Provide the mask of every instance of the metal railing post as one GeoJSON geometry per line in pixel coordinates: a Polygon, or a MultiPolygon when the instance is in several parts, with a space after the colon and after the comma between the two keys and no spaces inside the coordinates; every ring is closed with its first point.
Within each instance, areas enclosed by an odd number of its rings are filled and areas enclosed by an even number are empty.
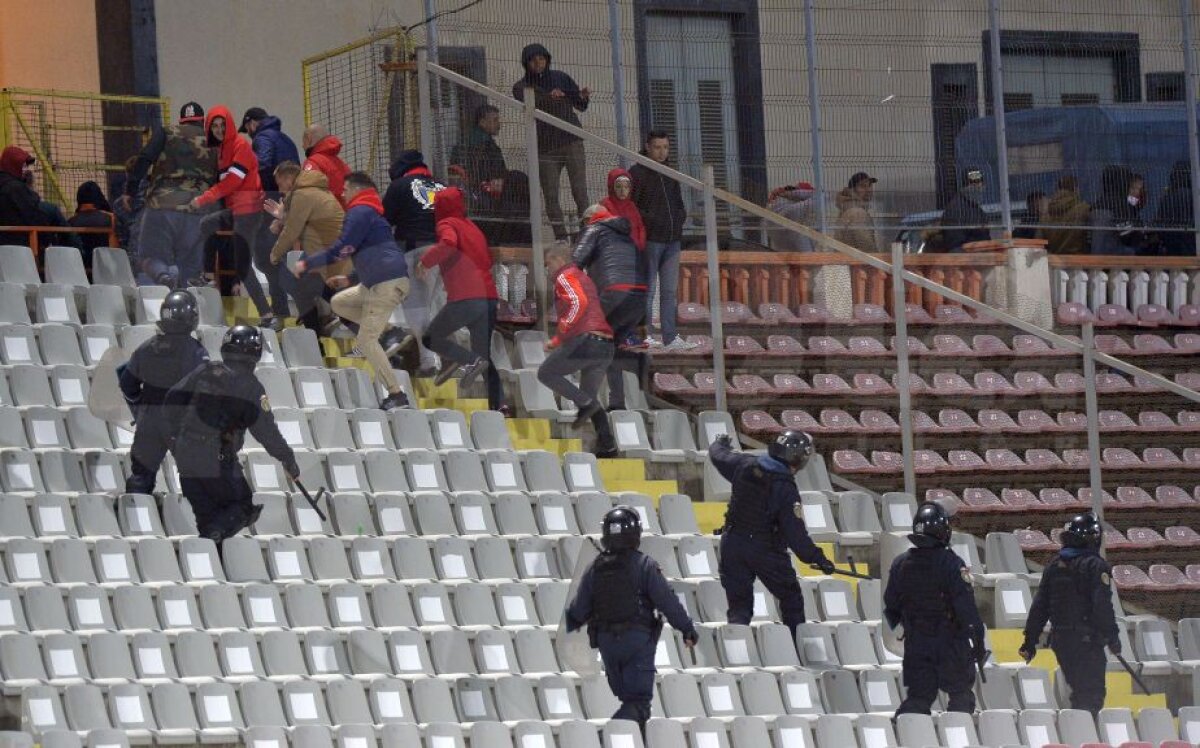
{"type": "Polygon", "coordinates": [[[1194,28],[1192,23],[1191,8],[1194,4],[1194,0],[1180,0],[1181,16],[1181,28],[1185,69],[1184,78],[1184,87],[1186,108],[1192,191],[1193,213],[1193,227],[1195,231],[1195,240],[1196,254],[1200,256],[1200,221],[1196,220],[1200,215],[1200,189],[1196,189],[1200,181],[1200,128],[1197,122],[1197,95],[1196,90],[1198,70],[1193,43],[1194,28]]]}
{"type": "Polygon", "coordinates": [[[715,199],[715,174],[712,164],[705,164],[702,168],[704,217],[710,309],[710,324],[714,357],[715,385],[715,408],[720,411],[726,411],[726,373],[724,351],[723,322],[721,308],[719,268],[719,248],[715,199]]]}
{"type": "Polygon", "coordinates": [[[813,178],[817,202],[818,226],[820,233],[826,233],[827,226],[826,197],[822,165],[823,159],[818,77],[817,72],[817,50],[815,36],[815,23],[814,0],[805,0],[805,33],[808,74],[810,126],[813,178]]]}
{"type": "Polygon", "coordinates": [[[623,51],[618,0],[609,0],[608,4],[610,31],[610,48],[614,90],[614,113],[617,143],[623,147],[627,147],[627,136],[624,99],[625,93],[622,62],[623,51]]]}
{"type": "Polygon", "coordinates": [[[989,0],[990,73],[992,89],[992,105],[995,127],[1000,199],[1006,239],[1011,239],[1014,230],[1007,159],[1006,117],[1005,118],[1000,28],[1000,0],[989,0]]]}
{"type": "Polygon", "coordinates": [[[912,413],[908,337],[906,315],[906,290],[902,272],[904,261],[903,243],[893,242],[891,246],[891,255],[893,266],[892,276],[894,300],[894,313],[896,336],[894,347],[897,355],[897,388],[899,399],[899,423],[901,430],[901,437],[905,492],[916,497],[916,489],[914,455],[914,438],[912,424],[912,413]]]}
{"type": "Polygon", "coordinates": [[[526,133],[527,168],[530,196],[530,221],[532,252],[532,265],[530,272],[534,282],[534,291],[538,314],[540,328],[544,331],[548,329],[548,303],[544,262],[545,256],[542,231],[543,215],[543,196],[541,190],[539,153],[536,112],[536,97],[533,87],[526,87],[524,99],[524,125],[526,133]]]}
{"type": "Polygon", "coordinates": [[[417,50],[418,94],[418,98],[420,113],[420,146],[422,154],[428,159],[432,159],[433,145],[433,129],[432,102],[431,98],[428,50],[422,48],[417,50]]]}
{"type": "Polygon", "coordinates": [[[1092,512],[1103,522],[1103,503],[1101,465],[1101,452],[1098,413],[1098,399],[1096,387],[1094,325],[1090,321],[1082,324],[1082,335],[1086,409],[1090,484],[1092,495],[1092,512]]]}

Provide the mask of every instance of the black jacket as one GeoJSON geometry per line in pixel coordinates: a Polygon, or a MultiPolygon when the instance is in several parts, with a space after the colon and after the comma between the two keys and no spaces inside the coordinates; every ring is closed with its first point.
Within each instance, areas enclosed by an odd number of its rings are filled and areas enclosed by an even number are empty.
{"type": "Polygon", "coordinates": [[[1195,241],[1194,234],[1190,232],[1196,227],[1193,214],[1192,187],[1190,168],[1186,161],[1175,165],[1170,175],[1167,191],[1160,200],[1152,225],[1168,229],[1183,229],[1187,231],[1164,231],[1159,234],[1162,254],[1172,256],[1192,256],[1195,251],[1195,241]]]}
{"type": "Polygon", "coordinates": [[[1024,631],[1026,643],[1036,643],[1047,622],[1051,623],[1059,637],[1085,637],[1098,646],[1119,641],[1119,631],[1112,602],[1111,568],[1106,561],[1095,552],[1064,549],[1045,569],[1031,606],[1024,631]]]}
{"type": "Polygon", "coordinates": [[[978,241],[984,241],[990,238],[990,233],[987,228],[987,216],[979,204],[960,191],[946,204],[941,220],[942,226],[957,227],[944,229],[942,234],[946,252],[960,252],[963,244],[978,241]]]}
{"type": "Polygon", "coordinates": [[[600,292],[608,290],[645,290],[647,281],[644,253],[638,251],[630,236],[630,224],[626,218],[612,217],[589,225],[582,235],[572,254],[572,263],[586,271],[600,292]]]}
{"type": "MultiPolygon", "coordinates": [[[[664,576],[659,565],[655,560],[639,551],[633,549],[629,562],[633,570],[631,584],[638,599],[638,613],[630,624],[652,630],[656,628],[655,612],[661,612],[673,628],[685,634],[694,634],[695,626],[664,576]]],[[[570,602],[566,612],[568,631],[576,630],[593,619],[593,591],[595,575],[595,562],[583,573],[575,598],[570,602]]]]}
{"type": "MultiPolygon", "coordinates": [[[[44,213],[39,209],[39,197],[26,182],[7,173],[0,171],[0,226],[40,226],[48,223],[44,213]]],[[[25,233],[0,233],[0,244],[28,245],[30,237],[25,233]]]]}
{"type": "Polygon", "coordinates": [[[200,342],[190,335],[168,334],[159,334],[138,347],[131,356],[129,362],[119,369],[119,385],[126,400],[140,420],[143,409],[160,405],[164,402],[169,390],[177,385],[187,375],[209,360],[208,353],[200,342]]]}
{"type": "Polygon", "coordinates": [[[463,166],[467,173],[470,189],[477,189],[480,183],[492,180],[505,178],[507,169],[503,154],[494,137],[476,127],[469,131],[461,143],[453,148],[451,154],[451,163],[463,166]]]}
{"type": "Polygon", "coordinates": [[[667,243],[681,240],[683,226],[687,216],[681,185],[676,181],[640,164],[635,164],[629,169],[633,184],[631,196],[643,218],[647,242],[667,243]]]}
{"type": "MultiPolygon", "coordinates": [[[[582,97],[579,86],[567,73],[552,69],[550,52],[543,45],[534,43],[526,46],[522,51],[521,62],[527,73],[512,86],[513,97],[523,102],[526,85],[535,88],[536,108],[576,126],[582,125],[574,111],[586,111],[589,102],[582,97]],[[548,67],[538,76],[529,71],[529,64],[533,57],[539,55],[546,57],[548,67]],[[555,88],[565,93],[562,98],[552,98],[550,94],[555,88]]],[[[539,151],[546,152],[580,140],[578,136],[566,132],[550,124],[539,121],[536,123],[539,151]]]]}
{"type": "Polygon", "coordinates": [[[436,222],[434,210],[434,194],[445,186],[436,181],[417,151],[406,151],[394,162],[389,171],[392,180],[382,200],[384,208],[384,217],[393,226],[395,240],[403,252],[431,244],[436,241],[436,222]]]}

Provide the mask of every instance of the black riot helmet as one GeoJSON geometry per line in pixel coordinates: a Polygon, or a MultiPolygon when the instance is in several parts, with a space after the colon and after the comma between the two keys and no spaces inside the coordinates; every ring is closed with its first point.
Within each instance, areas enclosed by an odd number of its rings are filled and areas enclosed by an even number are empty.
{"type": "Polygon", "coordinates": [[[259,362],[262,354],[263,345],[261,333],[257,327],[246,325],[236,325],[225,332],[220,351],[225,363],[253,367],[259,362]]]}
{"type": "Polygon", "coordinates": [[[943,507],[936,502],[926,501],[919,506],[913,521],[913,533],[908,536],[915,546],[923,548],[944,547],[949,544],[951,537],[951,531],[949,517],[943,507]]]}
{"type": "Polygon", "coordinates": [[[175,290],[166,296],[160,308],[160,318],[156,325],[164,334],[177,334],[184,335],[190,333],[197,329],[199,318],[199,307],[196,299],[190,292],[183,290],[175,290]]]}
{"type": "Polygon", "coordinates": [[[1101,545],[1103,534],[1103,529],[1097,517],[1092,512],[1084,512],[1073,517],[1065,526],[1061,538],[1062,546],[1072,548],[1085,548],[1098,549],[1101,545]]]}
{"type": "Polygon", "coordinates": [[[607,552],[615,552],[625,550],[634,550],[639,547],[642,530],[642,524],[640,516],[637,511],[625,505],[620,505],[607,512],[603,519],[602,536],[601,542],[603,549],[607,552]]]}
{"type": "Polygon", "coordinates": [[[807,434],[801,431],[789,429],[778,435],[768,446],[768,455],[773,458],[785,464],[795,473],[803,468],[814,451],[813,439],[807,434]]]}

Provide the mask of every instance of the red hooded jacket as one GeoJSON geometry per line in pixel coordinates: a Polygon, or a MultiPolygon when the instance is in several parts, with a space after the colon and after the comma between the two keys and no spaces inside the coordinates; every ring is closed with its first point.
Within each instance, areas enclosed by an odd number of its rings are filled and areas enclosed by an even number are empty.
{"type": "Polygon", "coordinates": [[[350,174],[351,168],[338,156],[342,147],[342,142],[336,136],[330,135],[323,138],[306,151],[306,159],[301,168],[306,171],[319,170],[324,174],[328,181],[330,190],[342,205],[346,208],[343,196],[345,178],[350,174]]]}
{"type": "Polygon", "coordinates": [[[557,333],[551,340],[552,345],[556,346],[571,338],[590,333],[596,333],[611,337],[613,333],[606,319],[596,287],[587,274],[574,265],[566,264],[555,276],[552,281],[557,319],[557,333]]]}
{"type": "Polygon", "coordinates": [[[628,219],[631,228],[630,236],[639,251],[644,251],[646,243],[646,230],[642,217],[638,208],[631,198],[621,200],[616,197],[614,190],[616,180],[623,176],[630,180],[632,195],[632,177],[627,170],[620,168],[614,168],[609,172],[607,180],[608,188],[608,196],[600,203],[614,215],[628,219]]]}
{"type": "Polygon", "coordinates": [[[236,123],[229,109],[223,105],[216,105],[209,110],[205,119],[205,132],[210,144],[214,144],[212,133],[212,124],[215,118],[222,116],[225,120],[226,134],[223,142],[219,144],[218,159],[218,182],[197,198],[197,203],[202,206],[211,204],[222,199],[234,215],[248,215],[261,211],[264,197],[258,170],[258,162],[251,143],[238,135],[236,123]]]}
{"type": "Polygon", "coordinates": [[[421,264],[428,268],[439,266],[446,288],[448,302],[472,299],[499,299],[492,274],[492,257],[485,237],[476,225],[467,218],[463,193],[454,186],[438,191],[434,203],[437,243],[422,255],[421,264]]]}

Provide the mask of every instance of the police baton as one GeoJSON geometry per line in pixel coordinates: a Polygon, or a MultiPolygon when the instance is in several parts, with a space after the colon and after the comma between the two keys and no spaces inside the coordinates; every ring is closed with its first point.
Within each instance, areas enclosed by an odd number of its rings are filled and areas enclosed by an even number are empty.
{"type": "Polygon", "coordinates": [[[1149,695],[1151,692],[1135,671],[1127,660],[1121,654],[1114,652],[1113,654],[1126,671],[1128,672],[1132,679],[1143,692],[1144,694],[1149,695]]]}
{"type": "MultiPolygon", "coordinates": [[[[834,567],[831,573],[857,579],[871,581],[875,581],[875,578],[858,572],[853,557],[848,555],[848,561],[851,567],[849,571],[834,567]]],[[[815,568],[820,569],[820,567],[812,566],[815,568]]]]}
{"type": "Polygon", "coordinates": [[[299,479],[294,477],[293,482],[316,513],[322,522],[327,522],[328,518],[322,510],[318,503],[327,491],[323,486],[319,489],[315,498],[311,495],[299,479]]]}

